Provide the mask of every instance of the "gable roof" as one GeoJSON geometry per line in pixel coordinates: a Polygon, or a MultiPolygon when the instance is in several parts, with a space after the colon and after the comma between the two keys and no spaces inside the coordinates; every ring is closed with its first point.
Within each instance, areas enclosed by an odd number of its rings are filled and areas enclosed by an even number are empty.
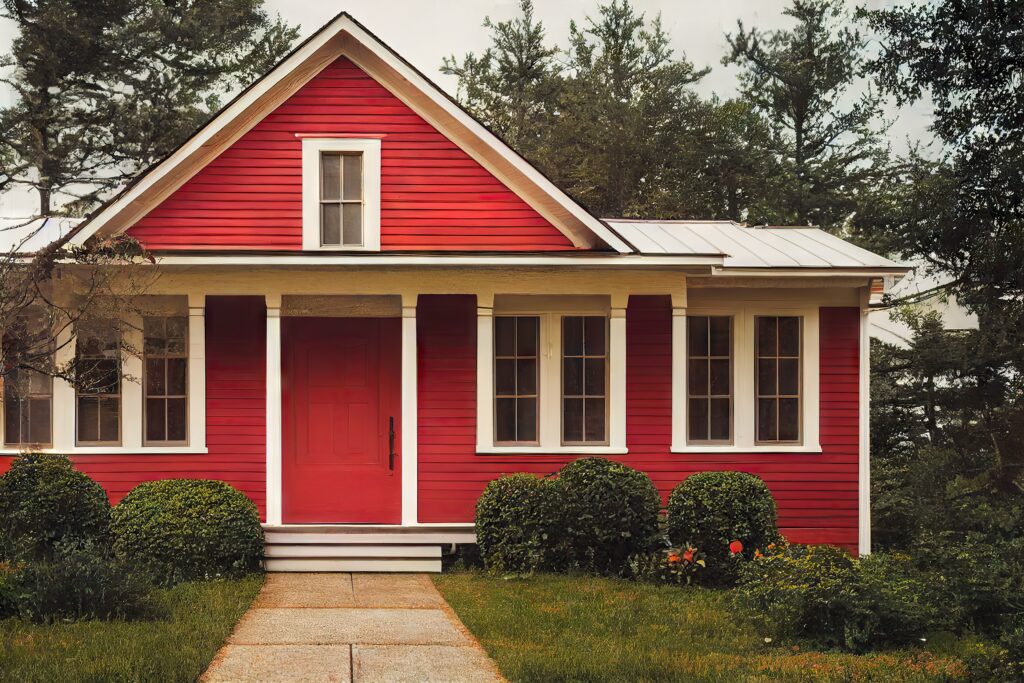
{"type": "Polygon", "coordinates": [[[581,206],[382,41],[343,11],[301,44],[272,69],[248,87],[170,155],[145,171],[77,228],[71,243],[82,244],[94,236],[108,236],[121,233],[173,192],[338,57],[346,56],[448,137],[566,235],[579,248],[631,253],[635,250],[613,230],[581,206]]]}

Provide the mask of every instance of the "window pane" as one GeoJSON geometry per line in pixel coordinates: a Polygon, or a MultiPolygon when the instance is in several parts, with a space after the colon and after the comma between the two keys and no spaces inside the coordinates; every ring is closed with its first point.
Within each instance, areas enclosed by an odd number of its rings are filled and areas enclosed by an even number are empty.
{"type": "Polygon", "coordinates": [[[695,396],[707,395],[708,391],[708,364],[706,360],[702,359],[691,359],[688,364],[688,378],[689,394],[695,396]]]}
{"type": "Polygon", "coordinates": [[[185,441],[187,437],[186,430],[187,419],[186,418],[186,401],[183,397],[178,399],[169,399],[167,403],[167,441],[185,441]]]}
{"type": "Polygon", "coordinates": [[[605,390],[606,364],[604,358],[586,358],[584,367],[585,373],[585,382],[584,386],[585,394],[589,396],[605,396],[605,390]]]}
{"type": "Polygon", "coordinates": [[[78,432],[78,440],[82,442],[94,442],[99,441],[99,398],[82,396],[78,400],[77,424],[78,432]]]}
{"type": "Polygon", "coordinates": [[[522,395],[537,394],[537,361],[534,359],[520,359],[516,361],[516,393],[522,395]]]}
{"type": "Polygon", "coordinates": [[[321,199],[340,199],[339,195],[341,184],[341,156],[337,154],[321,154],[321,199]]]}
{"type": "Polygon", "coordinates": [[[779,355],[784,356],[795,357],[799,355],[800,349],[800,319],[797,317],[779,317],[779,355]]]}
{"type": "Polygon", "coordinates": [[[562,389],[563,395],[570,396],[579,396],[583,394],[583,358],[565,358],[563,361],[563,385],[562,389]]]}
{"type": "Polygon", "coordinates": [[[777,362],[773,359],[758,359],[758,375],[757,394],[761,396],[771,396],[776,394],[776,382],[777,362]]]}
{"type": "Polygon", "coordinates": [[[587,398],[584,403],[585,417],[585,440],[591,442],[602,442],[606,440],[605,429],[605,398],[587,398]]]}
{"type": "Polygon", "coordinates": [[[688,330],[688,352],[689,356],[706,356],[708,352],[708,317],[704,316],[693,316],[687,318],[688,330]]]}
{"type": "Polygon", "coordinates": [[[584,319],[578,316],[567,316],[563,318],[563,354],[570,356],[582,356],[584,351],[583,342],[584,319]]]}
{"type": "Polygon", "coordinates": [[[710,318],[710,355],[715,356],[731,356],[730,341],[731,318],[724,316],[716,316],[710,318]]]}
{"type": "Polygon", "coordinates": [[[516,353],[520,356],[536,356],[538,348],[539,317],[518,317],[516,320],[516,353]]]}
{"type": "Polygon", "coordinates": [[[586,355],[605,355],[606,343],[606,318],[599,316],[589,316],[584,318],[584,351],[586,355]]]}
{"type": "Polygon", "coordinates": [[[52,395],[52,379],[49,375],[39,372],[28,372],[28,378],[29,382],[28,393],[35,395],[52,395]]]}
{"type": "Polygon", "coordinates": [[[758,440],[765,441],[770,441],[777,440],[776,420],[777,416],[776,412],[777,408],[776,399],[758,399],[758,423],[757,428],[758,440]]]}
{"type": "Polygon", "coordinates": [[[147,399],[146,404],[146,428],[145,441],[162,441],[166,440],[165,418],[165,399],[147,399]]]}
{"type": "Polygon", "coordinates": [[[119,440],[119,428],[120,420],[119,415],[120,401],[116,398],[105,398],[100,400],[100,441],[112,442],[119,440]]]}
{"type": "Polygon", "coordinates": [[[146,317],[144,320],[144,352],[148,354],[151,353],[163,353],[166,349],[166,342],[165,319],[161,318],[146,317]]]}
{"type": "Polygon", "coordinates": [[[757,354],[760,356],[776,356],[776,351],[777,319],[773,317],[757,317],[757,354]]]}
{"type": "Polygon", "coordinates": [[[516,407],[514,398],[498,398],[496,401],[496,422],[495,426],[496,434],[496,440],[500,442],[512,442],[516,440],[516,407]]]}
{"type": "Polygon", "coordinates": [[[579,442],[583,441],[583,399],[571,398],[567,398],[563,400],[563,440],[566,442],[579,442]]]}
{"type": "Polygon", "coordinates": [[[730,405],[731,401],[728,399],[711,399],[710,404],[710,438],[713,440],[727,440],[731,437],[730,430],[730,405]]]}
{"type": "Polygon", "coordinates": [[[708,439],[708,403],[707,399],[701,398],[691,398],[688,403],[689,409],[688,415],[689,435],[689,439],[695,441],[703,441],[708,439]]]}
{"type": "Polygon", "coordinates": [[[784,398],[779,400],[779,431],[778,438],[782,441],[797,441],[799,438],[799,400],[795,398],[784,398]]]}
{"type": "Polygon", "coordinates": [[[517,431],[516,440],[521,442],[537,440],[537,400],[534,398],[521,398],[517,400],[517,431]]]}
{"type": "MultiPolygon", "coordinates": [[[[166,318],[167,339],[172,340],[184,341],[187,337],[188,323],[186,316],[175,316],[175,317],[166,318]]],[[[185,352],[183,347],[180,352],[185,352]]]]}
{"type": "Polygon", "coordinates": [[[166,394],[165,371],[164,358],[147,358],[145,363],[146,371],[146,394],[149,396],[161,396],[166,394]]]}
{"type": "Polygon", "coordinates": [[[344,217],[343,224],[343,244],[348,245],[361,245],[363,241],[362,224],[362,203],[347,203],[342,205],[344,217]]]}
{"type": "Polygon", "coordinates": [[[23,443],[21,432],[21,426],[22,402],[11,394],[11,392],[7,392],[5,396],[4,405],[5,435],[5,442],[9,444],[18,444],[23,443]]]}
{"type": "Polygon", "coordinates": [[[495,345],[496,355],[501,356],[511,356],[515,355],[515,317],[502,316],[504,317],[495,317],[494,322],[495,345]]]}
{"type": "Polygon", "coordinates": [[[779,387],[778,394],[783,395],[795,396],[799,394],[799,360],[795,358],[779,359],[779,387]]]}
{"type": "Polygon", "coordinates": [[[728,395],[730,392],[730,360],[710,360],[710,394],[715,395],[728,395]]]}
{"type": "Polygon", "coordinates": [[[49,399],[32,399],[28,402],[29,414],[29,423],[28,427],[29,435],[29,442],[37,444],[49,444],[51,441],[51,403],[49,399]]]}
{"type": "Polygon", "coordinates": [[[362,200],[362,155],[354,154],[349,154],[344,156],[344,200],[362,200]]]}
{"type": "Polygon", "coordinates": [[[516,361],[513,359],[497,359],[495,362],[495,390],[497,395],[514,395],[516,392],[516,361]]]}
{"type": "Polygon", "coordinates": [[[341,244],[341,216],[339,204],[321,204],[321,241],[323,245],[334,246],[341,244]]]}
{"type": "Polygon", "coordinates": [[[168,395],[184,395],[186,392],[187,380],[187,361],[183,358],[171,358],[167,360],[167,379],[168,395]]]}

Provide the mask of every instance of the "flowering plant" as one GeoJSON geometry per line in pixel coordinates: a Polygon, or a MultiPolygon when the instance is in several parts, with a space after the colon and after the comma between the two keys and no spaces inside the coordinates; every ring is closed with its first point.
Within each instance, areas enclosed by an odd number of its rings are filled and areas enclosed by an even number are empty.
{"type": "Polygon", "coordinates": [[[697,574],[707,566],[703,556],[695,547],[669,547],[647,554],[635,555],[629,559],[627,568],[632,578],[659,583],[667,583],[679,585],[688,585],[692,583],[697,574]]]}

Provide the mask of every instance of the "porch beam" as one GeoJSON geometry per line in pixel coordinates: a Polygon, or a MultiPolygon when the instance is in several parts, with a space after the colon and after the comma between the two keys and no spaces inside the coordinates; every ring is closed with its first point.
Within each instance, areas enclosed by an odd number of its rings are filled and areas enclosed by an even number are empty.
{"type": "Polygon", "coordinates": [[[407,526],[418,524],[418,456],[417,452],[418,434],[417,329],[416,311],[418,294],[402,294],[401,342],[402,367],[401,430],[401,450],[402,525],[407,526]]]}
{"type": "Polygon", "coordinates": [[[282,524],[282,449],[281,344],[281,295],[268,295],[266,297],[266,491],[266,523],[274,525],[282,524]]]}

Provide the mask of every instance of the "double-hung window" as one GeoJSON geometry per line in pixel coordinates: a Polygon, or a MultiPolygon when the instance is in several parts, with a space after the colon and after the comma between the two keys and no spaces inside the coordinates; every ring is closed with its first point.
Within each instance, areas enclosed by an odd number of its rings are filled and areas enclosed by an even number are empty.
{"type": "Polygon", "coordinates": [[[144,410],[145,414],[143,443],[147,445],[183,444],[187,442],[188,393],[187,388],[188,366],[188,319],[184,316],[144,317],[144,410]]]}
{"type": "Polygon", "coordinates": [[[361,247],[363,243],[363,158],[362,153],[352,152],[322,152],[320,156],[320,234],[321,246],[330,247],[361,247]]]}
{"type": "Polygon", "coordinates": [[[564,316],[562,320],[562,443],[568,445],[607,444],[607,414],[608,370],[607,319],[603,316],[564,316]]]}
{"type": "Polygon", "coordinates": [[[539,426],[540,318],[536,316],[500,316],[495,318],[494,352],[495,422],[495,441],[500,444],[535,444],[539,442],[539,426]]]}
{"type": "MultiPolygon", "coordinates": [[[[53,383],[52,376],[41,369],[23,368],[15,368],[7,372],[3,380],[3,408],[4,444],[10,446],[46,446],[52,443],[52,417],[53,383]]],[[[18,330],[9,334],[13,335],[25,335],[28,331],[21,325],[17,325],[18,330]]],[[[3,342],[9,349],[13,340],[4,334],[3,342]]]]}
{"type": "Polygon", "coordinates": [[[79,445],[118,445],[121,439],[121,399],[122,379],[120,334],[116,323],[109,321],[96,321],[78,326],[76,333],[76,385],[77,441],[79,445]]]}
{"type": "Polygon", "coordinates": [[[346,251],[375,251],[380,249],[380,208],[381,138],[303,138],[303,249],[309,251],[323,250],[346,251]]]}
{"type": "Polygon", "coordinates": [[[688,442],[693,443],[729,443],[732,439],[733,398],[733,374],[732,351],[733,340],[732,316],[688,316],[687,321],[687,406],[688,442]]]}
{"type": "Polygon", "coordinates": [[[755,321],[756,375],[756,436],[758,443],[798,443],[801,437],[801,318],[796,316],[757,316],[755,321]]]}

